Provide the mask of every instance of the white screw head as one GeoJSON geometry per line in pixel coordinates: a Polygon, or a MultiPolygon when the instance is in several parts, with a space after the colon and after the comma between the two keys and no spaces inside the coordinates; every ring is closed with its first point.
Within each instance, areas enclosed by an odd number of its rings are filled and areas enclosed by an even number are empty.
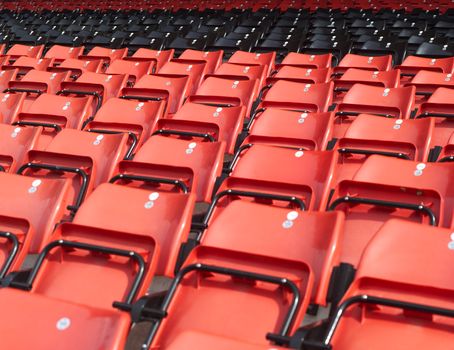
{"type": "Polygon", "coordinates": [[[37,187],[43,182],[39,179],[37,179],[33,181],[32,184],[33,187],[37,187]]]}
{"type": "Polygon", "coordinates": [[[150,201],[154,201],[158,199],[159,198],[159,194],[158,192],[154,192],[150,194],[148,198],[149,198],[150,201]]]}
{"type": "Polygon", "coordinates": [[[295,220],[298,216],[298,212],[296,211],[292,211],[287,214],[287,219],[291,221],[295,220]]]}
{"type": "Polygon", "coordinates": [[[66,317],[63,317],[57,321],[56,328],[61,331],[65,330],[70,327],[71,323],[70,319],[66,317]]]}
{"type": "Polygon", "coordinates": [[[418,163],[420,164],[417,164],[416,168],[419,170],[424,170],[426,168],[426,164],[422,163],[418,163]]]}
{"type": "Polygon", "coordinates": [[[295,157],[299,158],[303,156],[304,155],[304,151],[300,151],[302,150],[295,152],[295,157]]]}
{"type": "Polygon", "coordinates": [[[197,146],[196,142],[191,142],[188,146],[188,148],[193,149],[197,146]]]}

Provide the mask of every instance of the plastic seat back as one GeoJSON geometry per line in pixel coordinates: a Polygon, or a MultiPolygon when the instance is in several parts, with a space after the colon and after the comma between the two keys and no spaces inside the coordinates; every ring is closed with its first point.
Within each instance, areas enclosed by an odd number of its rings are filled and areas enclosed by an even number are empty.
{"type": "Polygon", "coordinates": [[[331,68],[332,55],[331,53],[327,54],[318,55],[314,55],[301,53],[289,52],[286,56],[281,63],[281,65],[285,65],[298,66],[315,69],[324,68],[331,68]]]}
{"type": "Polygon", "coordinates": [[[54,60],[54,64],[59,64],[65,60],[68,59],[75,59],[80,55],[81,55],[85,47],[81,46],[77,47],[73,47],[58,45],[52,45],[49,49],[44,56],[44,58],[53,58],[54,60]]]}
{"type": "Polygon", "coordinates": [[[274,64],[276,57],[276,52],[262,53],[256,53],[241,51],[236,51],[228,60],[229,63],[234,63],[247,65],[258,64],[266,66],[267,75],[269,75],[274,68],[274,64]]]}
{"type": "Polygon", "coordinates": [[[222,62],[223,50],[215,51],[201,51],[189,49],[185,49],[179,57],[179,59],[189,60],[193,60],[197,61],[202,60],[206,62],[206,74],[212,74],[219,67],[222,62]]]}

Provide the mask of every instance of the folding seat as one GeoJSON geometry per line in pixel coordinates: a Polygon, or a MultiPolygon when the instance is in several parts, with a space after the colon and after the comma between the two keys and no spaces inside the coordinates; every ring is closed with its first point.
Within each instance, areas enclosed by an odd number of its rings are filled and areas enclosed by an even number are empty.
{"type": "Polygon", "coordinates": [[[454,163],[425,163],[375,155],[368,158],[354,175],[352,180],[345,180],[339,183],[334,192],[328,210],[340,210],[344,212],[346,217],[341,261],[356,266],[365,247],[384,222],[392,218],[400,218],[410,221],[420,222],[434,226],[450,227],[454,203],[451,189],[454,170],[454,163]]]}
{"type": "Polygon", "coordinates": [[[309,300],[313,274],[307,264],[298,260],[269,258],[258,255],[241,253],[208,247],[198,247],[190,257],[186,265],[181,269],[164,299],[163,307],[156,310],[151,317],[154,325],[147,336],[141,347],[145,349],[153,349],[158,348],[175,349],[184,348],[188,343],[199,349],[260,349],[273,347],[267,338],[282,337],[294,331],[301,322],[309,300]],[[224,322],[228,318],[233,322],[224,322]],[[205,317],[200,317],[201,310],[205,317]]]}
{"type": "Polygon", "coordinates": [[[424,102],[424,98],[425,99],[434,93],[437,88],[441,87],[452,88],[454,85],[454,79],[452,73],[444,73],[423,70],[418,72],[410,82],[405,85],[415,86],[416,90],[416,95],[422,96],[423,100],[417,102],[424,102]]]}
{"type": "Polygon", "coordinates": [[[334,119],[333,113],[303,113],[295,111],[278,109],[279,108],[265,108],[256,110],[249,122],[246,128],[247,132],[247,136],[243,143],[257,143],[296,147],[307,150],[325,150],[332,135],[334,119]]]}
{"type": "Polygon", "coordinates": [[[454,125],[452,121],[452,110],[453,106],[452,99],[454,96],[454,89],[450,88],[438,87],[427,100],[420,105],[416,118],[435,118],[435,128],[432,140],[432,145],[437,146],[442,146],[446,144],[454,130],[454,125]]]}
{"type": "Polygon", "coordinates": [[[280,80],[293,81],[297,82],[314,84],[321,83],[326,83],[330,81],[331,77],[331,68],[314,69],[310,68],[305,68],[290,66],[282,66],[276,70],[274,74],[267,79],[267,83],[271,83],[280,80]]]}
{"type": "Polygon", "coordinates": [[[158,74],[169,75],[184,76],[188,76],[189,86],[189,93],[194,94],[197,90],[206,73],[206,61],[185,60],[179,59],[173,59],[163,65],[163,67],[158,71],[158,74]]]}
{"type": "MultiPolygon", "coordinates": [[[[173,276],[181,243],[186,241],[188,237],[192,213],[195,202],[195,194],[183,193],[173,193],[158,191],[159,192],[113,184],[105,183],[99,186],[86,200],[82,205],[70,225],[76,229],[81,228],[85,230],[98,230],[129,233],[127,234],[134,235],[148,236],[154,240],[159,252],[156,256],[157,261],[155,273],[158,275],[173,276]],[[99,208],[103,208],[103,214],[100,213],[99,208]]],[[[143,284],[138,294],[146,293],[150,280],[143,284]]],[[[150,183],[159,185],[159,179],[150,179],[150,183]]]]}
{"type": "Polygon", "coordinates": [[[174,50],[152,50],[145,48],[140,48],[131,56],[124,59],[139,60],[151,60],[156,63],[155,66],[155,71],[159,71],[163,65],[172,59],[174,55],[174,50]]]}
{"type": "Polygon", "coordinates": [[[401,76],[411,77],[415,76],[418,72],[422,70],[438,72],[442,73],[449,74],[454,72],[454,58],[427,58],[415,56],[408,56],[403,62],[402,64],[397,67],[401,70],[401,76]]]}
{"type": "Polygon", "coordinates": [[[343,99],[343,93],[347,92],[352,86],[359,83],[364,85],[379,86],[385,88],[395,88],[400,87],[400,70],[378,71],[372,71],[360,69],[350,68],[344,72],[340,78],[334,80],[336,102],[343,99]]]}
{"type": "Polygon", "coordinates": [[[74,81],[83,73],[87,72],[100,73],[103,67],[102,60],[83,60],[68,58],[70,59],[66,59],[57,66],[51,67],[48,68],[48,71],[55,72],[70,72],[70,76],[74,81]]]}
{"type": "Polygon", "coordinates": [[[155,74],[153,75],[145,75],[138,81],[136,83],[133,88],[124,88],[121,93],[122,98],[145,101],[166,101],[166,105],[165,114],[175,114],[189,95],[189,75],[181,75],[155,74]]]}
{"type": "Polygon", "coordinates": [[[273,84],[269,84],[262,89],[262,96],[259,107],[265,108],[270,107],[275,107],[285,109],[296,110],[304,112],[326,112],[331,104],[333,96],[333,82],[314,84],[280,80],[273,84]]]}
{"type": "Polygon", "coordinates": [[[53,64],[53,59],[40,59],[23,56],[19,57],[13,64],[6,66],[2,66],[2,69],[6,70],[7,69],[18,69],[17,76],[21,76],[25,74],[32,69],[35,70],[45,71],[47,68],[53,64]]]}
{"type": "Polygon", "coordinates": [[[42,56],[44,49],[44,45],[32,46],[25,45],[19,44],[14,44],[6,53],[5,55],[9,56],[10,61],[14,61],[18,59],[19,57],[24,56],[34,58],[39,58],[42,56]]]}
{"type": "Polygon", "coordinates": [[[56,224],[63,218],[66,210],[64,199],[69,186],[66,179],[39,179],[12,174],[0,173],[0,186],[2,195],[4,199],[0,205],[0,234],[1,238],[0,261],[0,274],[3,278],[7,272],[19,269],[28,253],[37,251],[41,245],[52,233],[56,224]]]}
{"type": "Polygon", "coordinates": [[[196,92],[195,95],[190,97],[189,101],[194,102],[215,105],[219,107],[239,106],[241,105],[246,107],[246,115],[250,115],[251,110],[256,97],[258,94],[258,80],[250,80],[246,77],[243,78],[239,76],[220,76],[214,75],[206,78],[196,92]]]}
{"type": "Polygon", "coordinates": [[[364,42],[359,48],[352,48],[351,53],[358,54],[366,56],[383,56],[392,55],[392,66],[397,65],[401,63],[405,54],[407,47],[407,43],[403,41],[396,40],[391,37],[386,38],[382,38],[378,38],[364,42]]]}
{"type": "MultiPolygon", "coordinates": [[[[205,202],[210,201],[216,178],[221,174],[225,149],[225,142],[214,141],[211,135],[166,129],[161,129],[148,139],[136,153],[132,161],[126,160],[120,163],[118,169],[121,179],[130,179],[141,182],[143,176],[165,179],[167,184],[172,184],[172,189],[176,186],[196,194],[196,201],[205,202]]],[[[168,186],[163,185],[162,190],[169,190],[168,186]]],[[[137,185],[143,186],[143,182],[137,185]]],[[[132,187],[137,184],[131,183],[132,187]]]]}
{"type": "Polygon", "coordinates": [[[391,119],[365,114],[361,114],[351,123],[344,136],[338,140],[335,149],[340,155],[337,170],[337,182],[347,179],[351,179],[361,165],[368,156],[375,154],[398,158],[424,162],[428,160],[431,143],[431,138],[434,128],[434,120],[429,118],[414,120],[391,119]]]}
{"type": "Polygon", "coordinates": [[[153,62],[139,61],[125,60],[119,59],[115,59],[109,66],[106,70],[104,74],[122,74],[128,76],[128,85],[133,86],[135,82],[143,76],[151,73],[153,66],[153,62]]]}
{"type": "Polygon", "coordinates": [[[222,50],[216,51],[199,51],[190,49],[186,49],[179,57],[179,59],[200,61],[202,60],[206,62],[206,73],[211,74],[215,72],[222,62],[223,52],[222,50]]]}
{"type": "Polygon", "coordinates": [[[128,50],[127,48],[117,49],[112,49],[98,46],[94,46],[87,54],[88,55],[83,55],[79,56],[79,59],[86,60],[99,60],[99,59],[103,61],[105,66],[107,66],[115,60],[117,59],[121,59],[127,55],[128,50]]]}
{"type": "Polygon", "coordinates": [[[342,136],[347,126],[351,123],[352,119],[360,114],[365,113],[377,115],[390,118],[403,119],[409,119],[415,105],[415,88],[410,86],[406,87],[391,88],[387,88],[372,86],[361,84],[354,84],[344,96],[342,101],[337,105],[335,110],[337,118],[335,126],[335,137],[342,136]]]}
{"type": "Polygon", "coordinates": [[[424,42],[419,46],[414,55],[433,58],[439,58],[452,57],[454,54],[454,47],[453,45],[445,44],[437,45],[439,44],[428,42],[424,42]]]}
{"type": "Polygon", "coordinates": [[[242,77],[246,77],[251,80],[257,79],[259,83],[259,87],[262,87],[265,81],[266,75],[267,74],[265,69],[266,67],[262,65],[247,65],[228,63],[222,63],[217,70],[212,74],[215,76],[224,76],[229,77],[227,76],[233,77],[237,76],[242,77]]]}
{"type": "Polygon", "coordinates": [[[70,81],[62,82],[59,94],[65,95],[86,96],[94,96],[92,114],[95,114],[104,103],[111,98],[119,96],[122,89],[126,86],[128,77],[122,74],[108,74],[88,72],[84,72],[74,82],[70,81]]]}
{"type": "Polygon", "coordinates": [[[12,125],[0,124],[0,172],[15,172],[19,165],[23,163],[26,153],[30,150],[36,148],[38,140],[41,134],[42,130],[41,128],[24,128],[12,125]]]}
{"type": "Polygon", "coordinates": [[[155,130],[156,124],[160,119],[164,117],[165,105],[164,101],[137,101],[118,98],[111,98],[102,106],[93,118],[90,118],[84,127],[85,130],[107,132],[128,133],[129,139],[130,151],[126,157],[129,158],[132,152],[141,146],[144,141],[150,136],[153,130],[155,130]]]}
{"type": "Polygon", "coordinates": [[[70,73],[55,73],[44,71],[31,70],[23,76],[21,80],[13,80],[8,83],[8,87],[4,92],[21,94],[25,95],[25,100],[21,111],[26,112],[31,103],[40,95],[44,93],[54,94],[58,92],[61,88],[62,83],[68,79],[70,73]]]}
{"type": "Polygon", "coordinates": [[[259,53],[245,52],[239,50],[234,53],[228,60],[229,63],[233,63],[245,65],[252,65],[257,64],[262,65],[267,67],[266,70],[268,76],[274,68],[274,64],[276,57],[276,52],[263,53],[259,53]]]}
{"type": "Polygon", "coordinates": [[[25,94],[0,93],[0,118],[1,116],[0,122],[6,124],[10,124],[16,120],[17,115],[22,109],[24,104],[25,98],[25,94]]]}
{"type": "Polygon", "coordinates": [[[41,94],[29,106],[26,112],[20,112],[14,122],[15,125],[24,126],[40,126],[44,128],[39,140],[38,148],[44,149],[55,135],[64,128],[81,129],[83,124],[91,115],[92,96],[82,97],[74,97],[45,94],[41,94]]]}
{"type": "Polygon", "coordinates": [[[454,329],[453,316],[454,305],[450,297],[454,290],[453,280],[445,278],[453,261],[451,230],[427,227],[423,225],[397,220],[390,220],[376,234],[362,256],[354,282],[345,296],[342,303],[335,311],[336,317],[330,321],[319,345],[325,348],[355,350],[364,348],[364,343],[372,350],[387,348],[392,350],[429,347],[442,348],[449,347],[454,329]],[[415,268],[423,262],[425,268],[415,268]]]}
{"type": "Polygon", "coordinates": [[[301,53],[308,55],[316,55],[314,56],[331,54],[334,64],[337,64],[343,56],[349,52],[351,45],[345,37],[339,37],[333,36],[329,38],[331,39],[324,38],[320,40],[311,41],[304,43],[302,48],[300,50],[301,53]]]}
{"type": "Polygon", "coordinates": [[[217,141],[224,141],[226,144],[226,153],[233,154],[237,138],[241,131],[246,113],[246,109],[243,105],[233,106],[220,105],[218,106],[209,104],[195,103],[189,101],[185,103],[171,119],[159,120],[157,129],[167,129],[184,131],[196,133],[209,134],[217,141]]]}
{"type": "Polygon", "coordinates": [[[389,71],[392,67],[392,55],[378,56],[365,56],[353,54],[348,54],[343,57],[338,66],[334,68],[334,75],[342,75],[347,69],[352,68],[375,71],[389,71]]]}
{"type": "Polygon", "coordinates": [[[117,164],[128,152],[127,141],[129,136],[121,134],[104,134],[88,132],[65,128],[55,136],[47,147],[42,151],[33,150],[27,153],[26,161],[17,172],[25,175],[43,178],[59,178],[64,177],[71,180],[71,188],[67,200],[71,204],[68,208],[75,214],[86,195],[90,193],[95,187],[111,178],[117,164]]]}
{"type": "Polygon", "coordinates": [[[248,143],[239,148],[228,168],[224,170],[228,176],[220,187],[219,191],[231,189],[235,190],[270,193],[298,198],[306,210],[324,210],[328,201],[329,190],[334,177],[334,172],[337,161],[337,153],[329,151],[308,151],[258,143],[254,144],[248,143]],[[310,172],[302,170],[311,168],[310,172]],[[281,165],[276,168],[276,164],[281,165]]]}
{"type": "Polygon", "coordinates": [[[58,65],[67,59],[77,59],[77,57],[83,53],[84,48],[83,46],[73,47],[58,45],[52,45],[49,49],[44,56],[44,58],[53,58],[54,60],[54,65],[58,65]]]}

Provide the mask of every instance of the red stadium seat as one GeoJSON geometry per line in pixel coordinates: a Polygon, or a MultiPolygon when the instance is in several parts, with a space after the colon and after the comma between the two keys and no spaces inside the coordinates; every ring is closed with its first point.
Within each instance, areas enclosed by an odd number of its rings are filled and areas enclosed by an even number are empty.
{"type": "Polygon", "coordinates": [[[86,72],[90,72],[97,73],[101,72],[102,68],[102,60],[82,60],[78,59],[68,58],[63,61],[56,67],[48,68],[48,71],[57,72],[70,72],[71,78],[75,80],[81,75],[86,72]]]}
{"type": "Polygon", "coordinates": [[[283,66],[277,70],[276,73],[267,79],[267,84],[279,80],[283,80],[314,84],[319,83],[325,83],[329,82],[331,75],[331,68],[322,68],[318,69],[306,68],[290,66],[283,66]]]}
{"type": "Polygon", "coordinates": [[[427,227],[423,225],[397,220],[389,220],[374,237],[364,252],[354,281],[342,303],[336,311],[337,318],[330,322],[323,339],[323,344],[339,350],[347,349],[352,350],[361,349],[366,343],[369,349],[376,350],[386,347],[392,349],[430,347],[443,348],[449,346],[454,327],[452,312],[454,306],[450,296],[454,291],[454,284],[446,276],[453,261],[451,230],[427,227]],[[414,269],[423,260],[425,269],[414,269]],[[377,265],[377,261],[384,262],[377,265]]]}
{"type": "Polygon", "coordinates": [[[289,52],[283,60],[281,64],[283,66],[287,65],[292,66],[297,66],[314,69],[331,68],[332,54],[314,55],[301,53],[289,52]]]}
{"type": "Polygon", "coordinates": [[[421,70],[437,72],[448,74],[454,72],[454,57],[446,58],[429,58],[414,56],[409,56],[396,68],[400,69],[402,75],[405,76],[412,77],[416,75],[421,70]]]}
{"type": "Polygon", "coordinates": [[[245,77],[251,80],[258,80],[261,87],[265,80],[266,75],[266,71],[264,66],[256,64],[254,65],[245,65],[229,63],[222,63],[212,76],[220,76],[220,77],[224,76],[228,77],[231,76],[232,78],[236,76],[244,78],[245,77]]]}
{"type": "Polygon", "coordinates": [[[312,84],[281,80],[267,86],[269,90],[264,93],[259,106],[264,108],[271,107],[275,107],[285,109],[296,110],[304,112],[326,112],[331,104],[333,96],[333,82],[328,83],[312,84]]]}
{"type": "Polygon", "coordinates": [[[6,53],[7,56],[9,56],[10,61],[14,61],[18,59],[19,57],[24,56],[34,58],[39,58],[41,57],[44,50],[44,45],[32,46],[25,45],[19,44],[14,44],[6,53]]]}
{"type": "Polygon", "coordinates": [[[206,74],[207,65],[206,61],[185,60],[178,58],[180,59],[173,59],[165,64],[158,72],[158,74],[166,75],[187,76],[189,77],[189,93],[193,95],[199,87],[201,82],[206,74]]]}
{"type": "MultiPolygon", "coordinates": [[[[69,189],[69,182],[65,179],[43,179],[13,174],[0,173],[0,188],[4,199],[0,204],[0,232],[9,232],[18,238],[20,245],[18,255],[13,262],[13,266],[9,266],[17,270],[21,265],[25,257],[28,252],[37,252],[45,243],[52,233],[56,224],[60,222],[66,215],[65,199],[69,189]]],[[[2,243],[2,252],[0,256],[5,259],[4,243],[2,243]]],[[[4,234],[1,242],[5,241],[4,234]]]]}
{"type": "Polygon", "coordinates": [[[119,172],[125,178],[130,175],[135,176],[137,181],[141,181],[137,176],[142,177],[166,179],[173,189],[176,186],[196,194],[196,200],[206,202],[210,201],[216,178],[221,174],[225,147],[225,142],[205,142],[209,137],[196,142],[196,138],[205,137],[198,134],[194,134],[172,130],[161,130],[157,133],[168,136],[154,135],[138,150],[134,157],[133,161],[122,161],[119,166],[119,172]]]}
{"type": "Polygon", "coordinates": [[[17,75],[18,71],[17,69],[9,69],[5,70],[0,70],[0,89],[3,93],[4,90],[8,88],[8,83],[11,81],[16,80],[17,75]]]}
{"type": "Polygon", "coordinates": [[[226,152],[233,155],[237,137],[241,131],[246,111],[244,106],[219,106],[198,103],[186,102],[172,118],[159,121],[159,129],[169,129],[193,132],[207,133],[213,136],[215,140],[226,142],[226,152]]]}
{"type": "Polygon", "coordinates": [[[163,100],[166,101],[166,114],[173,114],[177,112],[189,94],[189,75],[183,75],[178,76],[174,75],[160,75],[144,75],[134,86],[134,88],[126,88],[122,90],[121,95],[124,98],[146,101],[159,101],[163,100]]]}
{"type": "Polygon", "coordinates": [[[127,132],[130,136],[130,150],[133,151],[141,146],[144,141],[150,136],[156,125],[159,120],[164,117],[165,104],[161,101],[143,101],[145,102],[116,98],[111,98],[103,105],[93,118],[89,121],[85,127],[86,130],[96,130],[108,132],[127,132]]]}
{"type": "Polygon", "coordinates": [[[90,108],[92,101],[92,97],[78,97],[60,96],[48,94],[43,94],[38,96],[36,100],[31,103],[26,112],[19,113],[15,121],[15,125],[26,126],[39,126],[44,128],[39,140],[38,148],[44,149],[50,142],[55,135],[64,128],[81,129],[82,125],[90,116],[90,108]]]}
{"type": "Polygon", "coordinates": [[[454,164],[446,163],[425,163],[380,156],[372,154],[364,163],[355,174],[352,181],[348,180],[340,182],[336,189],[329,206],[330,210],[343,210],[346,214],[346,220],[341,261],[357,266],[360,257],[364,249],[374,235],[386,220],[393,218],[401,218],[411,221],[427,223],[433,226],[440,225],[448,228],[452,219],[452,212],[454,203],[449,193],[454,171],[454,164]]]}
{"type": "Polygon", "coordinates": [[[156,64],[155,72],[159,71],[164,64],[172,59],[174,54],[174,49],[168,50],[152,50],[145,48],[139,48],[133,55],[125,59],[138,60],[151,60],[155,62],[156,64]]]}
{"type": "Polygon", "coordinates": [[[350,68],[352,69],[347,69],[339,79],[334,80],[335,92],[341,93],[349,90],[353,85],[358,83],[365,85],[378,86],[386,88],[396,88],[400,86],[400,70],[378,71],[372,71],[350,68]]]}
{"type": "Polygon", "coordinates": [[[346,54],[339,63],[333,70],[335,75],[342,75],[347,70],[351,68],[355,68],[364,70],[377,71],[389,71],[392,67],[392,55],[380,56],[367,56],[352,54],[346,54]]]}
{"type": "Polygon", "coordinates": [[[25,94],[5,93],[0,93],[0,110],[1,122],[5,124],[11,124],[16,120],[18,113],[22,110],[25,99],[25,94]]]}
{"type": "Polygon", "coordinates": [[[304,113],[288,110],[284,110],[276,108],[267,108],[256,111],[248,126],[248,135],[243,143],[262,143],[294,147],[309,150],[325,150],[332,135],[334,119],[333,113],[304,113]]]}
{"type": "Polygon", "coordinates": [[[274,64],[276,57],[276,52],[262,53],[256,53],[240,51],[236,51],[228,60],[229,63],[233,63],[245,65],[252,65],[257,64],[261,65],[266,66],[267,75],[269,75],[274,68],[274,64]]]}
{"type": "Polygon", "coordinates": [[[96,46],[89,51],[86,55],[80,55],[78,59],[87,60],[99,60],[99,59],[103,61],[105,65],[109,65],[115,60],[124,58],[127,54],[128,50],[127,48],[117,49],[113,49],[96,46]]]}
{"type": "Polygon", "coordinates": [[[335,125],[335,136],[342,137],[345,131],[346,127],[350,124],[352,119],[362,113],[367,113],[386,117],[390,117],[398,119],[408,119],[415,106],[415,87],[385,88],[358,84],[354,84],[345,95],[342,101],[336,107],[336,115],[338,118],[335,125]]]}
{"type": "Polygon", "coordinates": [[[337,142],[336,149],[340,153],[337,180],[340,181],[347,179],[351,179],[361,165],[367,157],[373,154],[379,154],[387,156],[423,162],[427,160],[429,155],[432,133],[434,129],[434,121],[430,119],[413,120],[391,119],[371,115],[361,114],[353,121],[342,138],[337,142]]]}
{"type": "Polygon", "coordinates": [[[76,212],[86,195],[90,193],[93,189],[102,183],[108,181],[113,175],[116,165],[127,153],[127,136],[119,134],[102,134],[80,131],[66,128],[56,135],[44,151],[33,150],[28,152],[26,163],[22,165],[18,172],[29,176],[49,178],[58,178],[65,177],[71,179],[71,190],[67,200],[71,204],[70,209],[72,213],[76,212]]]}
{"type": "Polygon", "coordinates": [[[104,73],[109,74],[122,74],[128,76],[128,84],[132,85],[143,76],[151,73],[152,67],[152,62],[140,61],[135,62],[130,60],[125,60],[117,59],[111,63],[104,73]]]}
{"type": "Polygon", "coordinates": [[[222,62],[223,52],[222,50],[216,51],[199,51],[190,49],[186,49],[179,57],[179,59],[188,60],[193,60],[198,61],[202,60],[206,62],[206,73],[211,74],[215,72],[218,68],[222,62]]]}
{"type": "Polygon", "coordinates": [[[50,58],[43,58],[45,59],[38,58],[34,58],[25,56],[21,56],[11,65],[1,67],[5,70],[8,69],[18,69],[17,75],[23,75],[32,69],[42,71],[46,70],[49,66],[53,65],[54,60],[50,58]]]}
{"type": "Polygon", "coordinates": [[[229,175],[220,187],[220,191],[230,189],[246,191],[271,193],[297,197],[303,202],[307,210],[324,210],[328,201],[329,191],[333,179],[335,166],[337,162],[337,154],[330,151],[308,151],[257,144],[246,144],[239,149],[230,166],[226,171],[229,175]],[[302,169],[312,169],[306,172],[302,169]],[[294,171],[287,170],[294,169],[294,171]]]}
{"type": "Polygon", "coordinates": [[[58,65],[60,64],[67,59],[77,59],[77,57],[83,53],[84,47],[82,46],[76,47],[72,47],[57,45],[52,45],[49,49],[44,56],[44,58],[50,58],[54,59],[54,65],[58,65]]]}
{"type": "MultiPolygon", "coordinates": [[[[125,232],[131,234],[152,237],[159,249],[159,257],[157,254],[156,274],[169,276],[173,275],[181,243],[187,240],[195,196],[190,194],[158,192],[110,184],[101,184],[85,201],[74,218],[73,223],[88,228],[125,232]],[[99,215],[99,210],[102,206],[104,215],[99,215]],[[128,216],[128,220],[123,219],[128,216]],[[166,220],[162,220],[165,216],[166,220]]],[[[142,286],[138,294],[146,294],[151,275],[142,286]]]]}
{"type": "Polygon", "coordinates": [[[0,171],[5,172],[16,172],[19,165],[23,163],[25,155],[30,150],[36,148],[38,140],[41,134],[42,130],[41,128],[24,128],[12,125],[0,124],[0,171]]]}

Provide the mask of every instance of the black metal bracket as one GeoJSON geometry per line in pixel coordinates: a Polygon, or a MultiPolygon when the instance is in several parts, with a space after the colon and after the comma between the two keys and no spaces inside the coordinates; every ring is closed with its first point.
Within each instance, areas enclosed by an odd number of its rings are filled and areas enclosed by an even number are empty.
{"type": "Polygon", "coordinates": [[[209,141],[210,142],[216,142],[215,138],[211,135],[207,133],[203,133],[184,131],[174,130],[160,129],[156,131],[151,135],[171,135],[189,137],[195,137],[205,139],[209,141]]]}
{"type": "Polygon", "coordinates": [[[86,131],[91,132],[103,134],[120,134],[127,133],[129,138],[131,139],[131,144],[126,153],[124,157],[124,160],[128,160],[132,159],[132,156],[135,149],[138,143],[138,139],[137,135],[130,131],[117,131],[102,129],[89,129],[86,131]]]}
{"type": "Polygon", "coordinates": [[[318,347],[321,349],[330,349],[332,348],[330,344],[342,317],[347,309],[351,306],[357,304],[364,304],[379,305],[413,311],[422,313],[439,315],[451,318],[454,318],[454,310],[442,308],[426,305],[384,298],[366,295],[358,295],[345,300],[337,309],[328,327],[326,335],[323,341],[320,345],[325,347],[318,347]]]}
{"type": "Polygon", "coordinates": [[[421,204],[413,204],[373,199],[356,197],[345,196],[335,199],[328,208],[328,211],[332,211],[336,209],[337,206],[343,203],[363,204],[370,205],[385,207],[398,208],[412,210],[417,212],[421,212],[425,214],[429,217],[429,222],[431,226],[437,226],[437,219],[435,215],[431,209],[421,204]]]}
{"type": "Polygon", "coordinates": [[[160,97],[149,97],[143,96],[127,95],[123,95],[119,97],[122,99],[131,100],[148,101],[161,101],[164,99],[160,97]]]}
{"type": "Polygon", "coordinates": [[[239,147],[237,151],[235,153],[233,158],[229,164],[228,167],[223,169],[223,173],[228,175],[229,174],[232,172],[234,167],[238,161],[243,151],[252,147],[253,145],[252,143],[248,143],[239,147]]]}
{"type": "Polygon", "coordinates": [[[256,119],[258,114],[262,113],[267,110],[265,109],[267,108],[259,108],[255,110],[250,117],[248,122],[243,131],[249,132],[255,119],[256,119]]]}
{"type": "Polygon", "coordinates": [[[45,92],[45,91],[37,89],[16,88],[15,88],[8,88],[3,91],[5,93],[15,92],[20,93],[32,93],[40,95],[45,92]]]}
{"type": "Polygon", "coordinates": [[[96,110],[97,112],[101,107],[103,102],[103,98],[98,92],[94,91],[84,91],[69,89],[64,89],[59,91],[55,94],[60,95],[65,95],[72,94],[82,96],[93,96],[95,97],[97,101],[96,110]]]}
{"type": "MultiPolygon", "coordinates": [[[[296,284],[286,278],[279,277],[262,274],[222,267],[197,263],[195,264],[186,266],[179,271],[174,280],[162,304],[160,315],[166,315],[167,311],[179,285],[184,277],[184,276],[193,271],[205,272],[224,275],[255,281],[261,281],[267,283],[275,284],[290,290],[293,296],[289,308],[279,332],[278,331],[277,336],[286,337],[288,334],[297,314],[301,299],[300,292],[296,284]]],[[[153,340],[162,321],[162,317],[160,317],[155,319],[152,327],[142,347],[143,349],[148,349],[153,340]]],[[[143,312],[146,316],[146,307],[143,312]]]]}
{"type": "MultiPolygon", "coordinates": [[[[16,288],[26,290],[31,290],[35,279],[47,255],[54,249],[58,247],[65,248],[82,250],[104,254],[120,256],[128,258],[136,262],[138,266],[138,271],[133,281],[130,289],[123,302],[118,302],[119,305],[126,304],[131,304],[134,300],[145,275],[145,261],[141,255],[133,251],[101,246],[85,243],[62,240],[58,240],[52,242],[45,246],[38,256],[37,260],[25,282],[11,281],[10,286],[16,288]]],[[[114,302],[114,308],[116,303],[114,302]]]]}
{"type": "Polygon", "coordinates": [[[157,183],[168,184],[173,185],[180,188],[184,194],[188,194],[189,190],[187,186],[183,181],[175,179],[171,179],[155,177],[143,176],[139,175],[125,174],[121,173],[116,175],[109,180],[110,183],[114,183],[121,180],[139,181],[147,183],[157,183]]]}
{"type": "Polygon", "coordinates": [[[52,171],[61,172],[74,173],[81,177],[82,182],[80,190],[73,205],[66,207],[72,212],[73,216],[79,208],[86,194],[88,187],[89,176],[83,169],[49,164],[33,163],[28,162],[24,164],[18,169],[17,174],[23,174],[24,171],[29,168],[32,169],[40,169],[52,171]]]}
{"type": "Polygon", "coordinates": [[[13,124],[13,125],[26,126],[32,126],[34,127],[41,126],[45,128],[51,128],[55,130],[56,132],[60,132],[62,129],[63,128],[59,125],[55,123],[34,122],[31,121],[18,121],[14,123],[13,124]]]}
{"type": "Polygon", "coordinates": [[[448,118],[450,119],[454,118],[454,114],[452,113],[443,113],[429,112],[425,112],[416,116],[415,119],[425,118],[430,117],[444,118],[448,118]]]}
{"type": "Polygon", "coordinates": [[[343,148],[339,148],[341,149],[338,149],[338,152],[342,154],[350,154],[371,155],[379,155],[398,158],[403,159],[407,159],[407,160],[411,159],[407,155],[403,153],[382,151],[367,150],[361,149],[343,148]]]}
{"type": "MultiPolygon", "coordinates": [[[[363,113],[360,112],[348,111],[339,111],[335,113],[335,116],[345,117],[352,116],[358,116],[363,113]]],[[[368,113],[370,114],[383,117],[390,118],[394,118],[396,117],[390,114],[378,113],[368,113]]]]}
{"type": "Polygon", "coordinates": [[[6,274],[11,266],[19,250],[19,246],[20,244],[18,239],[17,236],[10,232],[0,231],[0,237],[5,238],[9,241],[11,242],[12,246],[11,250],[9,251],[6,259],[3,265],[0,270],[0,279],[4,278],[6,274]]]}
{"type": "Polygon", "coordinates": [[[454,160],[454,156],[448,156],[444,157],[437,161],[440,162],[453,162],[454,160]]]}

